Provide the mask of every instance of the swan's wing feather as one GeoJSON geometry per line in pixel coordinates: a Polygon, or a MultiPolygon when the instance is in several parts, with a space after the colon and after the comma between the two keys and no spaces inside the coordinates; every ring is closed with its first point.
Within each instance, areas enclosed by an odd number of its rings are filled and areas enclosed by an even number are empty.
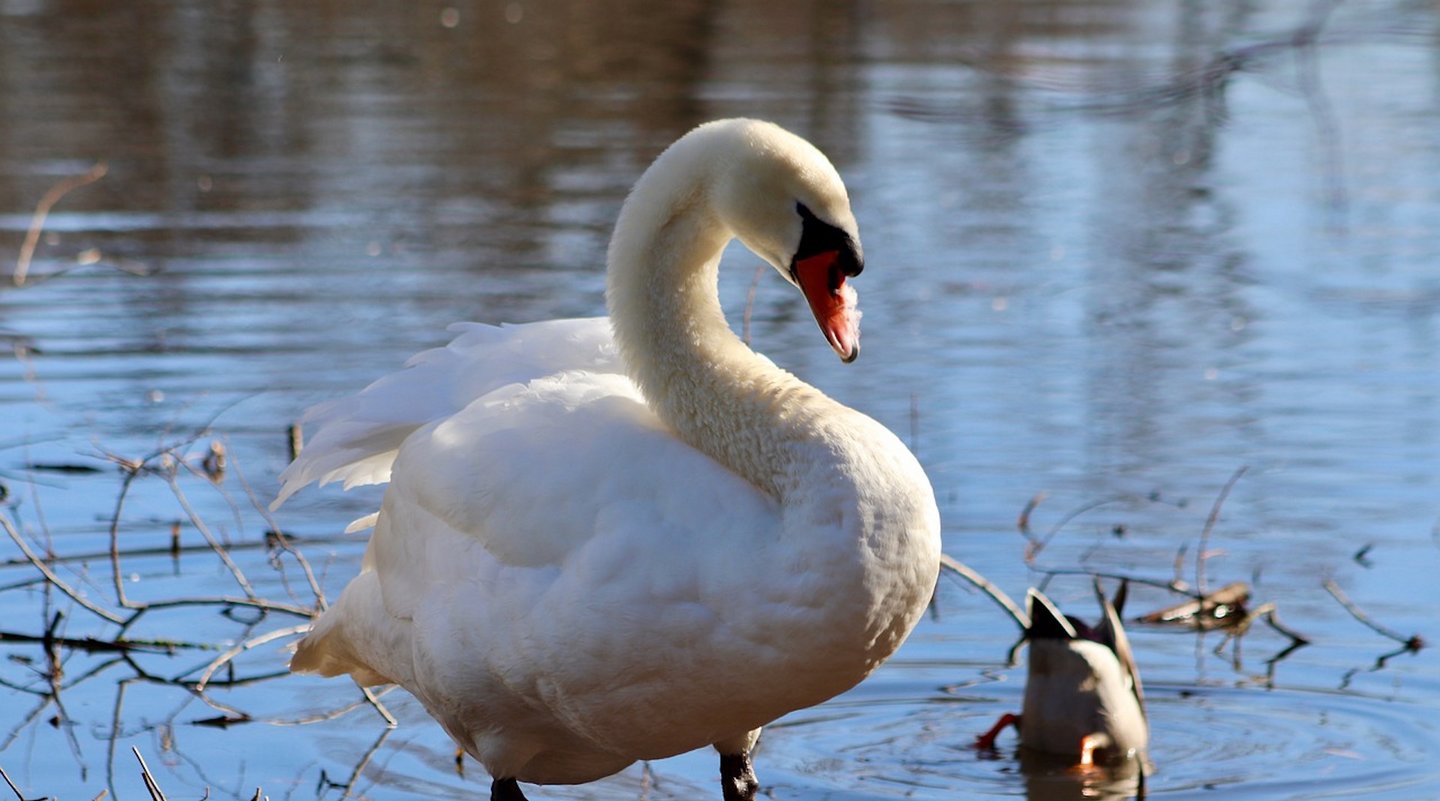
{"type": "Polygon", "coordinates": [[[647,406],[635,385],[624,375],[568,371],[492,391],[455,414],[416,432],[402,447],[385,504],[386,513],[401,506],[420,507],[455,531],[475,539],[502,564],[530,567],[564,564],[592,538],[619,531],[639,544],[660,537],[685,537],[703,520],[707,531],[728,531],[728,520],[749,528],[776,525],[776,508],[765,496],[735,474],[674,436],[647,406]]]}
{"type": "Polygon", "coordinates": [[[602,373],[622,372],[607,318],[584,318],[505,326],[464,323],[449,326],[457,335],[449,344],[411,356],[402,370],[379,379],[355,395],[313,406],[302,418],[308,442],[297,458],[280,476],[282,487],[272,507],[277,507],[306,484],[342,481],[345,487],[387,482],[397,451],[406,438],[425,425],[450,416],[483,395],[505,385],[524,382],[559,371],[578,369],[602,373]]]}
{"type": "MultiPolygon", "coordinates": [[[[622,675],[642,651],[645,663],[683,660],[686,652],[661,646],[707,639],[721,622],[713,612],[734,598],[748,578],[732,570],[734,552],[754,553],[776,545],[781,522],[778,504],[732,472],[680,440],[658,420],[627,376],[571,369],[494,388],[452,413],[409,432],[394,459],[394,471],[361,573],[301,645],[292,664],[295,670],[354,674],[361,682],[399,681],[439,707],[481,692],[474,675],[502,676],[501,686],[530,686],[543,679],[580,695],[595,677],[622,675]],[[576,651],[591,654],[592,662],[571,664],[576,651]]],[[[633,693],[643,697],[652,671],[635,671],[633,693]]],[[[737,648],[737,658],[757,659],[757,645],[737,648]]]]}

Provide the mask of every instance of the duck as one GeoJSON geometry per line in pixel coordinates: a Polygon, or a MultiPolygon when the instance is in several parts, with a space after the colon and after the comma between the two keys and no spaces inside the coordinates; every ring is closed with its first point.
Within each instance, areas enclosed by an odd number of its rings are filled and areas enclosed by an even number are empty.
{"type": "Polygon", "coordinates": [[[723,799],[751,801],[759,788],[751,757],[764,725],[853,688],[896,651],[928,607],[939,569],[940,521],[932,486],[915,456],[889,429],[785,371],[741,341],[725,321],[717,286],[722,250],[736,238],[801,292],[831,350],[846,364],[858,357],[860,312],[852,280],[865,266],[859,231],[842,178],[819,148],[771,122],[732,118],[703,124],[676,140],[643,172],[621,207],[606,255],[606,317],[501,325],[459,324],[449,344],[422,352],[353,396],[322,403],[301,417],[310,442],[281,475],[276,507],[309,483],[386,484],[379,510],[350,527],[373,529],[358,573],[295,648],[291,671],[402,686],[490,776],[493,801],[521,801],[524,784],[580,784],[606,777],[634,764],[709,747],[718,752],[723,799]]]}
{"type": "Polygon", "coordinates": [[[1094,587],[1102,616],[1093,628],[1077,618],[1064,615],[1042,591],[1032,588],[1027,591],[1025,640],[1029,643],[1027,676],[1021,714],[1003,714],[994,726],[976,739],[977,748],[994,750],[996,737],[1011,724],[1019,731],[1021,746],[1032,751],[1068,758],[1084,770],[1101,765],[1143,767],[1150,733],[1142,685],[1121,617],[1128,586],[1122,582],[1112,603],[1097,579],[1094,587]]]}

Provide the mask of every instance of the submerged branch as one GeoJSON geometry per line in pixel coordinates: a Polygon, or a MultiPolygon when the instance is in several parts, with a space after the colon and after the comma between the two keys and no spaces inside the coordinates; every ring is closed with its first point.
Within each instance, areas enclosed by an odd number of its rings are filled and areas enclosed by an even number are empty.
{"type": "Polygon", "coordinates": [[[79,605],[112,623],[119,625],[125,623],[124,619],[112,612],[91,602],[69,585],[49,568],[30,548],[6,514],[0,512],[0,525],[29,561],[45,578],[48,583],[69,597],[79,605]]]}
{"type": "Polygon", "coordinates": [[[98,162],[82,175],[68,177],[57,182],[45,193],[37,204],[20,251],[12,279],[15,286],[24,286],[31,262],[50,210],[69,192],[99,180],[106,175],[108,168],[104,162],[98,162]]]}
{"type": "Polygon", "coordinates": [[[1028,631],[1030,627],[1030,618],[1009,596],[983,576],[958,560],[942,553],[940,557],[941,566],[964,579],[985,593],[1009,613],[1012,618],[1023,631],[1028,631]]]}
{"type": "Polygon", "coordinates": [[[34,643],[48,646],[59,646],[92,653],[110,653],[135,651],[168,654],[173,654],[179,650],[215,650],[219,647],[213,644],[175,640],[145,640],[120,637],[108,640],[94,637],[75,637],[57,636],[50,632],[40,635],[0,630],[0,642],[34,643]]]}
{"type": "Polygon", "coordinates": [[[1419,652],[1426,643],[1418,633],[1407,637],[1375,621],[1371,618],[1343,593],[1336,582],[1332,579],[1327,579],[1323,584],[1324,589],[1353,617],[1361,623],[1376,632],[1401,644],[1406,651],[1419,652]]]}
{"type": "Polygon", "coordinates": [[[195,685],[196,692],[203,692],[216,671],[242,653],[260,645],[279,639],[307,632],[311,629],[311,623],[276,630],[243,641],[222,653],[203,670],[195,685]]]}
{"type": "Polygon", "coordinates": [[[1196,554],[1195,581],[1196,590],[1203,596],[1206,592],[1206,581],[1205,568],[1208,557],[1208,542],[1218,520],[1222,508],[1232,489],[1239,480],[1248,470],[1248,466],[1242,465],[1231,476],[1222,488],[1213,504],[1201,534],[1196,554]]]}

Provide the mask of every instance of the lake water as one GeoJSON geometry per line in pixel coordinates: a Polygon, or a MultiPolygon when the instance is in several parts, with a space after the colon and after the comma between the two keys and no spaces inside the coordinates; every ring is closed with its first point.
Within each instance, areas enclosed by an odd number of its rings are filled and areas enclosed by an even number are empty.
{"type": "MultiPolygon", "coordinates": [[[[90,602],[116,608],[108,533],[124,477],[110,456],[134,459],[175,444],[197,464],[212,439],[227,446],[229,468],[219,486],[182,469],[176,485],[263,598],[312,602],[295,561],[263,547],[267,523],[246,494],[268,501],[287,458],[286,427],[310,404],[355,390],[445,337],[451,320],[520,321],[602,313],[603,246],[627,187],[662,146],[704,119],[748,114],[780,122],[826,150],[847,180],[864,238],[865,356],[841,366],[790,289],[767,275],[755,291],[750,336],[759,350],[912,442],[941,499],[946,548],[1016,597],[1046,577],[1027,564],[1016,517],[1043,490],[1029,523],[1040,535],[1065,522],[1033,566],[1171,579],[1179,549],[1191,584],[1207,516],[1226,481],[1244,466],[1209,535],[1206,582],[1245,581],[1313,644],[1296,650],[1263,623],[1217,655],[1222,636],[1139,626],[1131,632],[1150,701],[1154,798],[1421,800],[1440,797],[1440,659],[1434,646],[1412,653],[1353,619],[1321,585],[1330,579],[1370,617],[1401,635],[1440,639],[1440,7],[1432,2],[753,2],[131,2],[0,0],[0,272],[8,279],[46,189],[105,161],[107,175],[62,197],[47,219],[23,287],[0,287],[0,474],[6,511],[36,547],[65,557],[56,572],[90,602]]],[[[473,762],[457,775],[448,739],[403,692],[384,698],[402,724],[391,732],[373,710],[344,682],[280,675],[286,658],[277,640],[246,651],[201,700],[169,679],[195,679],[214,651],[124,654],[59,647],[59,707],[42,645],[0,641],[0,766],[30,796],[146,798],[130,748],[138,747],[170,797],[342,798],[483,798],[489,781],[473,762]],[[250,717],[226,728],[196,722],[250,717]]],[[[1126,798],[1130,790],[1020,763],[1010,736],[991,757],[966,746],[1002,712],[1019,710],[1025,671],[1005,664],[1015,627],[986,597],[943,578],[935,609],[891,662],[853,692],[771,726],[756,759],[762,786],[773,799],[1126,798]]],[[[141,473],[118,515],[122,586],[140,601],[242,593],[160,474],[141,473]],[[176,523],[183,552],[167,554],[176,523]]],[[[305,492],[278,513],[332,596],[356,570],[364,539],[340,530],[378,502],[373,490],[305,492]]],[[[112,639],[117,629],[41,584],[10,539],[0,537],[0,631],[112,639]]],[[[578,788],[538,788],[535,799],[719,798],[713,754],[696,752],[578,788]]],[[[301,622],[283,614],[182,606],[146,612],[129,636],[228,645],[301,622]]],[[[758,259],[735,249],[721,286],[737,328],[758,259]]],[[[1060,575],[1047,591],[1072,614],[1094,618],[1088,578],[1060,575]]],[[[1177,597],[1143,585],[1132,592],[1132,614],[1169,606],[1177,597]]]]}

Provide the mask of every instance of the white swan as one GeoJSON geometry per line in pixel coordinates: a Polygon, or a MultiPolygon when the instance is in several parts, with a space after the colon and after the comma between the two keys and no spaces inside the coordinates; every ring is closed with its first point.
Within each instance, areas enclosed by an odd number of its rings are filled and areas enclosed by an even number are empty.
{"type": "Polygon", "coordinates": [[[920,617],[937,581],[939,516],[928,479],[902,442],[872,419],[838,403],[751,351],[727,328],[717,296],[717,269],[723,245],[736,236],[803,291],[830,344],[846,362],[858,353],[858,311],[847,279],[863,266],[858,233],[844,186],[830,162],[812,145],[768,122],[729,119],[700,126],[669,147],[641,177],[621,211],[608,253],[608,319],[564,320],[498,328],[467,324],[449,346],[422,353],[356,396],[311,409],[312,442],[285,472],[277,504],[309,482],[389,483],[361,571],[298,647],[291,669],[404,686],[493,777],[492,799],[524,799],[516,782],[579,783],[610,775],[637,760],[663,758],[710,744],[719,749],[725,799],[752,799],[757,787],[749,755],[763,725],[851,688],[894,652],[920,617]]]}

